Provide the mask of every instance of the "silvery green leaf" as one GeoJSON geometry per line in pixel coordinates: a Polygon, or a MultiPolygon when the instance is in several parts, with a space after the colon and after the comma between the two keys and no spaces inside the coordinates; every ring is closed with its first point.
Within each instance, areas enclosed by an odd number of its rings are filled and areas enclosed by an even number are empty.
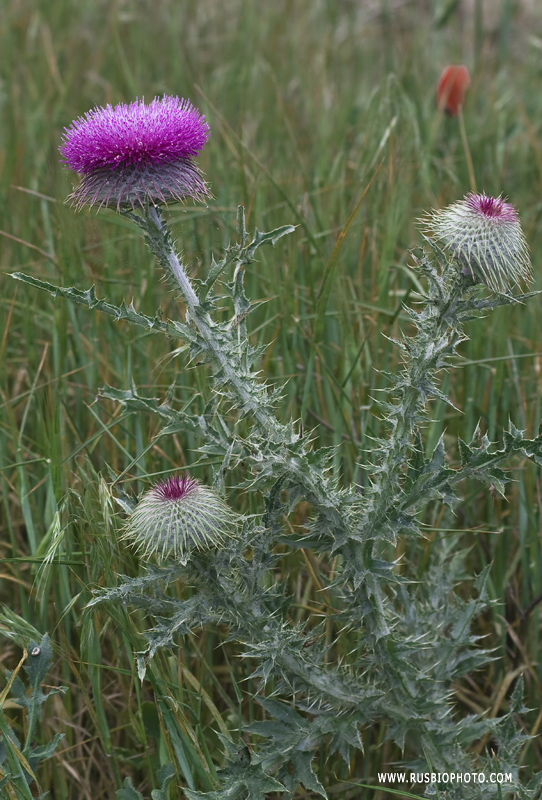
{"type": "Polygon", "coordinates": [[[116,306],[105,301],[97,298],[94,287],[84,291],[78,289],[74,287],[59,287],[49,283],[21,273],[10,273],[12,277],[36,288],[42,289],[50,294],[55,298],[60,297],[88,307],[89,309],[100,311],[112,317],[117,321],[124,320],[145,328],[154,332],[164,333],[177,337],[187,335],[188,329],[178,323],[173,324],[162,320],[157,317],[152,318],[136,311],[131,302],[129,306],[123,301],[121,306],[116,306]]]}
{"type": "Polygon", "coordinates": [[[168,788],[175,775],[175,770],[173,764],[169,762],[163,765],[159,770],[157,774],[158,781],[160,782],[160,788],[151,790],[151,796],[152,800],[169,800],[169,793],[168,788]]]}
{"type": "Polygon", "coordinates": [[[130,777],[126,777],[122,788],[117,790],[116,794],[117,800],[144,800],[143,795],[138,791],[134,788],[132,780],[130,777]]]}
{"type": "Polygon", "coordinates": [[[258,247],[268,243],[275,245],[278,240],[284,236],[289,234],[295,232],[296,228],[292,225],[285,225],[268,232],[261,232],[256,229],[255,228],[254,237],[247,249],[248,256],[252,258],[258,247]]]}

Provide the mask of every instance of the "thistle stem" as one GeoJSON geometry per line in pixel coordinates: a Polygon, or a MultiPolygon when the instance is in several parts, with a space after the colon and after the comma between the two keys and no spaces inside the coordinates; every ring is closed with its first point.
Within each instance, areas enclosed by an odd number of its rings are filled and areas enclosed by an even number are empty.
{"type": "Polygon", "coordinates": [[[239,377],[234,367],[225,356],[211,328],[209,315],[203,311],[200,302],[184,269],[169,239],[166,228],[156,207],[150,206],[148,210],[148,216],[161,239],[161,243],[170,272],[182,293],[191,318],[196,326],[215,362],[220,368],[229,385],[233,388],[240,400],[244,411],[251,412],[262,431],[265,435],[269,435],[270,430],[276,430],[279,424],[276,419],[257,406],[243,382],[239,377]]]}
{"type": "MultiPolygon", "coordinates": [[[[199,300],[195,292],[185,271],[172,247],[164,239],[163,244],[165,245],[167,254],[167,262],[171,273],[178,285],[182,293],[186,303],[193,317],[196,318],[196,308],[200,306],[199,300]]],[[[156,206],[150,205],[148,209],[148,215],[155,227],[160,233],[164,233],[164,225],[156,206]]]]}
{"type": "Polygon", "coordinates": [[[417,335],[409,341],[405,370],[399,384],[399,400],[388,416],[387,420],[393,429],[384,449],[367,503],[362,529],[368,532],[387,518],[391,510],[397,507],[398,498],[402,491],[402,474],[406,460],[406,452],[412,445],[412,437],[424,416],[428,398],[440,396],[434,381],[435,373],[444,367],[446,357],[452,354],[463,337],[458,325],[457,308],[468,282],[452,268],[451,279],[444,294],[432,294],[421,318],[417,335]]]}

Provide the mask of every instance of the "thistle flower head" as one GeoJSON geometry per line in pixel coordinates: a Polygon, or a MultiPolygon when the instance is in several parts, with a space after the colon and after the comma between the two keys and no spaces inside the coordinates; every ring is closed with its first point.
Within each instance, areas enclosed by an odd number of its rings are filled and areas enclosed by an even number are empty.
{"type": "Polygon", "coordinates": [[[475,282],[485,284],[495,292],[508,292],[512,282],[518,285],[532,281],[532,273],[528,249],[517,212],[514,207],[500,196],[495,198],[484,194],[468,193],[464,199],[441,210],[431,212],[427,218],[421,221],[424,233],[446,248],[461,268],[463,274],[470,275],[475,282]]]}
{"type": "Polygon", "coordinates": [[[186,563],[192,550],[208,550],[220,545],[226,536],[232,535],[236,519],[233,513],[213,490],[200,484],[197,480],[186,475],[180,476],[176,475],[158,483],[150,490],[144,494],[128,520],[122,539],[130,541],[145,558],[155,555],[161,561],[170,558],[178,559],[182,563],[186,563]]]}
{"type": "Polygon", "coordinates": [[[170,96],[163,96],[146,105],[144,100],[113,106],[97,107],[74,121],[64,132],[60,152],[67,167],[82,175],[82,182],[67,199],[78,208],[86,204],[134,208],[136,204],[143,205],[146,196],[154,204],[182,200],[187,196],[199,201],[210,194],[194,159],[209,138],[209,128],[203,116],[189,101],[170,96]]]}

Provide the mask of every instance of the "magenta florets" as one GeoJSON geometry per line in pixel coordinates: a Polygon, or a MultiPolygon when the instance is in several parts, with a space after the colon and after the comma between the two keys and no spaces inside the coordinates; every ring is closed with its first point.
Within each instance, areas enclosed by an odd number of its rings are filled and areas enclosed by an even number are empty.
{"type": "Polygon", "coordinates": [[[143,205],[146,196],[152,203],[164,203],[189,197],[199,200],[210,194],[193,159],[207,142],[210,131],[204,117],[189,101],[165,95],[146,105],[144,100],[102,108],[96,108],[74,121],[65,131],[60,149],[65,165],[83,176],[82,182],[69,198],[76,206],[100,204],[117,207],[143,205]]]}
{"type": "Polygon", "coordinates": [[[165,501],[176,501],[184,499],[192,492],[196,490],[199,485],[197,480],[185,474],[181,476],[175,475],[162,482],[155,485],[152,490],[156,497],[165,501]]]}
{"type": "Polygon", "coordinates": [[[518,222],[518,216],[514,207],[510,204],[503,200],[501,196],[497,198],[481,194],[472,193],[466,194],[465,203],[471,211],[496,220],[500,220],[508,222],[518,222]]]}

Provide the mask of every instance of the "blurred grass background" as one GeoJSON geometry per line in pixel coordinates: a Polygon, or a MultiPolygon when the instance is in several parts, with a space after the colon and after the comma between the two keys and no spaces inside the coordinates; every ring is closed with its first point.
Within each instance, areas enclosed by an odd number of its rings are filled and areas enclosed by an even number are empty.
{"type": "MultiPolygon", "coordinates": [[[[115,303],[132,299],[142,312],[179,316],[178,304],[134,229],[112,212],[76,214],[62,203],[76,177],[62,170],[57,149],[64,125],[94,106],[169,93],[189,98],[206,114],[213,134],[199,161],[216,196],[209,206],[170,209],[177,242],[194,275],[234,237],[236,204],[246,205],[249,226],[265,230],[292,222],[298,231],[262,253],[246,277],[249,297],[268,300],[251,321],[254,339],[271,343],[262,365],[270,380],[286,382],[280,414],[316,427],[318,443],[338,445],[334,468],[344,481],[368,481],[360,466],[381,426],[372,398],[386,383],[377,370],[396,368],[397,354],[387,338],[409,327],[402,305],[418,287],[408,250],[421,241],[414,222],[425,210],[455,201],[471,188],[458,122],[435,113],[433,91],[442,68],[451,63],[466,63],[473,77],[463,114],[478,190],[505,194],[518,208],[532,253],[537,289],[542,250],[542,10],[527,2],[431,0],[276,0],[270,4],[246,0],[97,0],[82,5],[71,0],[3,0],[0,16],[0,316],[0,485],[2,502],[0,548],[0,689],[19,658],[26,624],[51,634],[57,658],[50,682],[70,687],[66,697],[52,697],[40,732],[45,742],[58,730],[67,734],[55,756],[41,770],[42,785],[56,798],[112,799],[127,774],[148,798],[161,762],[174,761],[178,784],[210,790],[223,756],[217,732],[230,736],[253,714],[244,664],[212,629],[179,642],[179,651],[157,656],[143,686],[137,679],[132,650],[142,647],[146,619],[118,611],[113,623],[105,612],[82,613],[93,585],[113,585],[117,573],[136,574],[137,560],[115,542],[122,516],[110,497],[108,464],[118,474],[129,467],[124,490],[139,494],[155,476],[195,462],[199,443],[191,433],[152,445],[154,420],[123,415],[112,403],[94,400],[101,384],[129,388],[132,377],[142,394],[162,398],[173,383],[177,400],[201,411],[209,392],[204,373],[189,366],[178,346],[24,287],[5,274],[19,270],[52,282],[95,290],[115,303]],[[348,216],[366,192],[341,248],[330,258],[348,216]],[[327,306],[317,314],[316,299],[325,276],[331,280],[327,306]],[[57,560],[44,565],[44,553],[56,543],[57,560]]],[[[540,475],[533,465],[518,464],[504,502],[474,484],[465,487],[452,532],[443,531],[438,508],[428,520],[428,538],[405,551],[421,575],[436,535],[461,536],[472,575],[491,561],[492,606],[477,626],[499,658],[457,687],[457,713],[503,713],[516,677],[525,675],[529,713],[521,723],[526,734],[538,734],[541,722],[540,599],[542,588],[540,475]]],[[[426,432],[429,449],[443,432],[453,457],[457,434],[468,440],[478,425],[496,441],[509,419],[535,437],[541,420],[542,341],[538,298],[524,307],[503,309],[471,325],[462,363],[443,378],[459,413],[435,404],[426,432]]],[[[377,728],[364,732],[365,751],[349,767],[322,754],[319,775],[333,797],[382,798],[385,793],[349,787],[341,780],[375,781],[377,772],[401,757],[377,728]]],[[[283,559],[300,619],[320,606],[330,567],[298,553],[283,559]]],[[[542,748],[536,737],[524,749],[525,770],[542,765],[542,748]]],[[[22,711],[8,709],[15,728],[22,723],[22,711]]],[[[233,475],[230,500],[250,512],[236,495],[233,475]]],[[[195,470],[205,480],[212,472],[204,463],[195,470]]]]}

